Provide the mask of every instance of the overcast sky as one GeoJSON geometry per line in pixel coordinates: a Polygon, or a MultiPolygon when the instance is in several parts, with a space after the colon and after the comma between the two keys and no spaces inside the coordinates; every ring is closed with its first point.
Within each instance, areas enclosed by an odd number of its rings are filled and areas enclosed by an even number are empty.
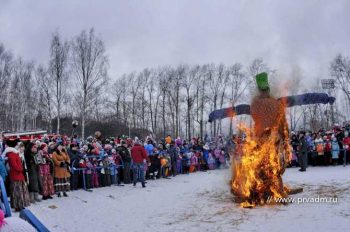
{"type": "Polygon", "coordinates": [[[51,33],[58,29],[63,38],[70,39],[85,29],[94,27],[96,32],[105,42],[110,62],[109,77],[114,78],[124,73],[149,67],[157,67],[162,65],[218,63],[232,64],[238,61],[246,65],[256,58],[262,58],[283,77],[291,77],[293,70],[300,70],[303,78],[310,80],[320,77],[327,78],[329,74],[328,68],[331,61],[338,52],[350,57],[350,0],[344,0],[299,0],[282,1],[244,0],[139,0],[110,1],[98,0],[94,1],[82,0],[78,1],[70,0],[25,0],[21,1],[11,0],[0,0],[0,41],[16,55],[20,55],[29,60],[47,64],[51,33]]]}

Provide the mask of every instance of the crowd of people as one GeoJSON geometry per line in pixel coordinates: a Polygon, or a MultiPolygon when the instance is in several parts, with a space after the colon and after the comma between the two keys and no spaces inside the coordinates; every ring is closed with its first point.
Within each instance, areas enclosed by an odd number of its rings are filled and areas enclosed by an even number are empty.
{"type": "Polygon", "coordinates": [[[348,164],[350,160],[350,126],[342,127],[338,126],[340,125],[335,125],[332,130],[326,131],[323,128],[316,132],[306,131],[301,131],[296,133],[292,132],[291,135],[291,144],[293,153],[291,166],[300,166],[300,171],[306,171],[307,165],[318,166],[339,165],[348,164]]]}
{"type": "Polygon", "coordinates": [[[140,181],[142,188],[146,187],[146,180],[165,178],[170,179],[171,176],[228,167],[228,158],[223,137],[221,136],[213,142],[204,143],[200,138],[193,138],[190,142],[179,138],[173,139],[169,136],[157,143],[150,135],[144,140],[137,138],[132,139],[125,136],[101,140],[99,136],[89,137],[85,141],[81,141],[76,137],[58,136],[50,137],[45,135],[40,139],[34,139],[23,143],[17,139],[8,139],[3,141],[1,149],[0,174],[5,182],[10,199],[11,207],[18,211],[33,203],[43,200],[51,199],[55,195],[59,197],[68,197],[67,191],[83,188],[87,189],[124,184],[136,184],[140,181]]]}
{"type": "MultiPolygon", "coordinates": [[[[43,137],[39,139],[22,142],[17,139],[6,139],[1,145],[0,174],[6,184],[6,188],[10,197],[11,207],[18,211],[33,203],[43,200],[51,199],[55,195],[59,197],[68,197],[67,191],[83,188],[88,189],[113,185],[130,184],[136,186],[139,181],[142,187],[146,187],[146,181],[161,178],[169,179],[179,174],[187,174],[199,171],[204,171],[229,167],[232,157],[238,157],[243,155],[244,134],[234,135],[226,140],[221,135],[211,141],[207,136],[203,139],[194,137],[190,142],[179,138],[174,139],[169,135],[158,142],[149,135],[144,141],[136,137],[132,139],[126,136],[121,136],[102,140],[100,136],[89,137],[84,141],[80,141],[75,135],[71,138],[66,136],[43,137]]],[[[296,133],[292,132],[290,141],[293,153],[292,161],[290,166],[300,166],[300,171],[306,171],[307,165],[337,165],[350,161],[350,138],[348,129],[336,126],[332,131],[321,130],[315,133],[301,131],[296,133]]]]}

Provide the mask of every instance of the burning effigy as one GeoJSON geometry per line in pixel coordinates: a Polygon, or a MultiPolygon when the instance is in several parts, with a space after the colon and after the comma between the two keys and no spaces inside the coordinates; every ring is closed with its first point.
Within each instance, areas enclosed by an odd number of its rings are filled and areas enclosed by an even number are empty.
{"type": "Polygon", "coordinates": [[[291,148],[289,142],[289,132],[285,112],[286,107],[319,103],[326,104],[334,104],[335,98],[323,93],[309,93],[279,98],[273,97],[270,93],[270,88],[267,73],[261,73],[255,76],[258,89],[258,93],[252,100],[251,105],[243,104],[236,106],[213,111],[209,116],[209,122],[219,119],[245,114],[251,115],[254,122],[253,128],[248,127],[243,124],[239,124],[239,128],[246,136],[245,141],[237,146],[236,153],[231,160],[232,173],[231,190],[235,197],[235,202],[240,203],[242,207],[254,207],[260,205],[275,203],[268,200],[287,197],[289,194],[301,192],[302,188],[290,189],[283,184],[282,176],[291,160],[292,154],[291,148]]]}
{"type": "Polygon", "coordinates": [[[276,99],[270,95],[270,88],[268,82],[268,77],[266,73],[256,75],[256,79],[259,92],[253,99],[250,107],[250,111],[254,124],[253,130],[240,124],[240,129],[247,135],[245,142],[242,147],[242,156],[238,159],[233,159],[232,166],[232,182],[231,184],[232,192],[243,207],[253,207],[258,204],[266,204],[268,198],[275,197],[280,198],[288,196],[288,189],[283,185],[282,176],[286,167],[289,163],[292,155],[289,143],[289,137],[288,126],[285,114],[285,103],[276,99]]]}

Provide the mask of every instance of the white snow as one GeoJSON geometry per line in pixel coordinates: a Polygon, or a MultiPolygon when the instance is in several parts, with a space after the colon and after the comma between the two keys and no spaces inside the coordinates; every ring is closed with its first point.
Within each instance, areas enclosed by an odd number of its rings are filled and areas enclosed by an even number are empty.
{"type": "Polygon", "coordinates": [[[302,186],[305,192],[292,196],[297,197],[329,197],[334,196],[338,197],[338,203],[312,203],[280,205],[259,207],[252,209],[244,209],[233,203],[229,188],[230,169],[218,170],[178,176],[169,180],[165,179],[153,181],[149,180],[145,189],[141,188],[140,183],[135,187],[128,185],[121,187],[114,186],[95,189],[91,193],[82,190],[70,192],[68,198],[56,198],[41,202],[28,207],[51,231],[126,231],[130,232],[137,231],[187,231],[304,231],[349,231],[350,225],[350,166],[337,166],[335,167],[309,167],[305,173],[299,173],[297,168],[289,168],[284,175],[284,182],[288,185],[294,187],[302,186]],[[53,205],[58,207],[54,209],[49,208],[53,205]]]}

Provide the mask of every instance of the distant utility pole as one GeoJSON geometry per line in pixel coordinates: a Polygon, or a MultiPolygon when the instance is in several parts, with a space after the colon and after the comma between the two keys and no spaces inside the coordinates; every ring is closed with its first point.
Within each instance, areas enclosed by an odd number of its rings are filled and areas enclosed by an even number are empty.
{"type": "MultiPolygon", "coordinates": [[[[327,90],[327,92],[330,96],[332,91],[335,87],[335,80],[333,79],[321,79],[321,80],[322,89],[327,90]]],[[[335,122],[334,113],[333,104],[331,104],[331,118],[332,124],[333,126],[335,122]]],[[[328,115],[327,118],[328,120],[328,115]]]]}

